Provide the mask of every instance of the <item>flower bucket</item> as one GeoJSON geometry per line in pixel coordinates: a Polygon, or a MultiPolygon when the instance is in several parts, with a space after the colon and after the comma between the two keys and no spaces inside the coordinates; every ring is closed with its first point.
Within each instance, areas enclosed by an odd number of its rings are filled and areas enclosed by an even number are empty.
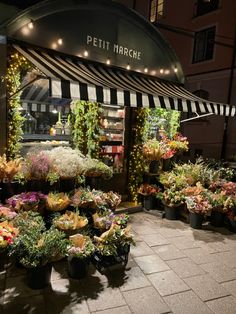
{"type": "Polygon", "coordinates": [[[215,211],[213,210],[211,214],[210,221],[213,226],[218,227],[222,227],[224,226],[224,222],[225,214],[221,212],[217,211],[215,211]]]}
{"type": "Polygon", "coordinates": [[[155,209],[156,207],[156,197],[152,195],[146,195],[148,196],[144,196],[143,199],[143,205],[146,210],[148,210],[155,209]]]}
{"type": "Polygon", "coordinates": [[[154,160],[150,162],[149,168],[149,172],[155,174],[157,174],[159,170],[159,161],[155,160],[154,160]]]}
{"type": "Polygon", "coordinates": [[[72,278],[76,279],[80,279],[86,277],[88,272],[89,260],[88,258],[83,258],[83,259],[75,257],[70,258],[69,256],[67,260],[68,270],[68,275],[72,278]]]}
{"type": "Polygon", "coordinates": [[[190,212],[189,216],[190,220],[190,226],[195,229],[202,229],[202,225],[204,218],[204,216],[203,215],[198,213],[194,213],[190,212]]]}
{"type": "Polygon", "coordinates": [[[236,221],[232,220],[230,220],[230,230],[235,233],[236,233],[236,221]]]}
{"type": "Polygon", "coordinates": [[[7,252],[4,248],[3,250],[0,250],[0,272],[4,270],[5,270],[6,266],[7,266],[8,260],[7,252]]]}
{"type": "Polygon", "coordinates": [[[53,264],[49,263],[45,265],[40,267],[27,268],[27,273],[26,271],[27,278],[27,282],[28,286],[32,289],[42,289],[46,287],[50,284],[51,274],[52,269],[52,265],[53,264]]]}
{"type": "Polygon", "coordinates": [[[165,204],[164,203],[165,218],[168,220],[178,220],[180,217],[180,209],[182,205],[174,206],[169,206],[165,204]]]}
{"type": "Polygon", "coordinates": [[[112,270],[125,268],[126,265],[128,261],[128,257],[130,249],[130,245],[128,244],[124,246],[117,249],[117,255],[105,256],[99,253],[100,252],[95,252],[92,257],[92,262],[96,268],[101,274],[105,274],[108,271],[112,271],[112,270]]]}

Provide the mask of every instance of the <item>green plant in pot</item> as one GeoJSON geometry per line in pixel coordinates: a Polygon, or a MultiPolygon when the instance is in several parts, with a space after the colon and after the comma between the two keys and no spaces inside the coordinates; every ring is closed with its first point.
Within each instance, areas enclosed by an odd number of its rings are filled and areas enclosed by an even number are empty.
{"type": "Polygon", "coordinates": [[[175,220],[179,219],[180,215],[180,210],[185,201],[184,196],[181,190],[179,190],[174,186],[171,188],[167,189],[163,192],[161,192],[157,194],[157,198],[161,199],[162,202],[164,206],[165,214],[165,218],[171,220],[175,220]]]}
{"type": "Polygon", "coordinates": [[[35,228],[31,228],[26,232],[20,233],[11,246],[10,254],[17,259],[20,264],[24,266],[27,270],[27,281],[29,286],[33,289],[39,289],[43,288],[49,284],[50,280],[52,265],[51,263],[65,256],[67,249],[68,241],[65,237],[64,233],[52,227],[48,230],[43,232],[39,229],[35,228]]]}
{"type": "Polygon", "coordinates": [[[75,234],[77,235],[70,236],[69,239],[69,245],[67,253],[68,259],[68,272],[70,277],[79,279],[80,278],[84,278],[87,274],[91,255],[93,254],[95,249],[91,239],[87,236],[84,236],[80,234],[75,234]]]}
{"type": "Polygon", "coordinates": [[[223,191],[219,191],[219,190],[212,193],[211,193],[210,197],[210,201],[212,206],[211,217],[211,224],[217,227],[222,227],[224,224],[224,220],[225,216],[229,210],[230,209],[226,206],[227,204],[227,198],[228,198],[223,191]]]}

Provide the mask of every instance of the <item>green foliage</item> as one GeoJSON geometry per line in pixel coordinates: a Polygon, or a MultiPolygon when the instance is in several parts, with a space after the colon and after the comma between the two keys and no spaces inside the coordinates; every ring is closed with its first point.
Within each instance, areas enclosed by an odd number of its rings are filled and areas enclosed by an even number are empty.
{"type": "Polygon", "coordinates": [[[28,268],[42,266],[56,259],[60,256],[65,256],[67,250],[68,242],[65,238],[65,234],[53,227],[48,230],[42,233],[38,230],[32,228],[25,233],[21,233],[15,240],[11,247],[10,255],[18,259],[19,262],[24,266],[28,268]]]}
{"type": "Polygon", "coordinates": [[[100,122],[101,117],[102,113],[102,108],[98,103],[83,101],[72,101],[72,111],[73,115],[72,120],[72,127],[73,141],[75,148],[79,149],[84,155],[87,155],[92,158],[99,158],[99,137],[101,129],[100,122]]]}
{"type": "Polygon", "coordinates": [[[19,229],[20,233],[25,233],[31,231],[31,229],[36,232],[38,232],[40,233],[46,230],[45,227],[45,225],[42,217],[39,213],[31,211],[27,211],[29,212],[20,212],[15,218],[13,222],[15,227],[16,227],[19,229]]]}
{"type": "Polygon", "coordinates": [[[143,176],[145,164],[144,160],[143,151],[143,145],[145,141],[146,126],[145,122],[149,112],[149,109],[141,108],[136,108],[135,113],[136,111],[136,120],[132,131],[133,145],[130,155],[129,172],[129,182],[128,184],[131,197],[133,201],[137,201],[138,195],[138,188],[143,180],[143,176]]]}

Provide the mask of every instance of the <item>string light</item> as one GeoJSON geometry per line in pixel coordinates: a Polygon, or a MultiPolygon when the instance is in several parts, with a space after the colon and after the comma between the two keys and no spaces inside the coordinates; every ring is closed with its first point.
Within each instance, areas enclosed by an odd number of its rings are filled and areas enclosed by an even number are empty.
{"type": "Polygon", "coordinates": [[[174,70],[175,73],[179,72],[178,71],[177,67],[175,67],[174,70]]]}
{"type": "Polygon", "coordinates": [[[29,22],[27,26],[29,29],[33,29],[34,27],[34,25],[32,21],[30,22],[29,22]]]}
{"type": "Polygon", "coordinates": [[[86,49],[83,54],[84,54],[85,57],[89,56],[88,55],[88,51],[86,49]]]}
{"type": "Polygon", "coordinates": [[[166,69],[168,70],[164,70],[166,71],[164,72],[166,75],[170,73],[170,70],[166,69]]]}
{"type": "Polygon", "coordinates": [[[110,65],[110,61],[109,57],[106,61],[106,64],[109,65],[110,65]]]}
{"type": "Polygon", "coordinates": [[[60,37],[57,41],[58,44],[61,45],[63,44],[63,39],[61,38],[60,37]]]}
{"type": "Polygon", "coordinates": [[[163,74],[164,72],[164,70],[162,69],[160,69],[160,74],[163,74]]]}
{"type": "Polygon", "coordinates": [[[144,70],[145,73],[148,73],[148,69],[147,66],[144,70]]]}
{"type": "Polygon", "coordinates": [[[128,70],[130,70],[130,68],[131,68],[129,64],[126,66],[127,71],[128,70]]]}

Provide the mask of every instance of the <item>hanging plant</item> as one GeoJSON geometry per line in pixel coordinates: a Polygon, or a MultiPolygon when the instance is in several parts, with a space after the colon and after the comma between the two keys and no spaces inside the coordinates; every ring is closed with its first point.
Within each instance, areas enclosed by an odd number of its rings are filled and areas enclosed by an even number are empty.
{"type": "Polygon", "coordinates": [[[7,135],[8,137],[6,151],[7,156],[9,159],[13,159],[19,156],[21,145],[20,140],[21,142],[23,132],[22,130],[24,119],[19,110],[20,106],[20,97],[22,92],[17,92],[20,88],[22,76],[25,72],[31,68],[31,67],[25,58],[18,53],[14,53],[8,57],[8,61],[7,72],[5,77],[7,88],[7,106],[8,110],[7,117],[7,135]]]}
{"type": "Polygon", "coordinates": [[[133,146],[130,154],[129,173],[128,184],[131,197],[132,201],[137,201],[138,195],[138,189],[143,180],[144,166],[143,145],[145,141],[145,136],[147,132],[146,127],[146,120],[149,113],[149,109],[142,108],[138,108],[135,110],[136,114],[136,119],[135,124],[132,130],[133,146]]]}
{"type": "Polygon", "coordinates": [[[72,122],[72,126],[73,142],[74,146],[78,149],[85,155],[87,155],[92,158],[99,158],[99,136],[101,132],[101,127],[100,123],[102,112],[101,106],[97,103],[90,102],[84,101],[73,101],[71,105],[72,115],[73,113],[72,122]]]}

